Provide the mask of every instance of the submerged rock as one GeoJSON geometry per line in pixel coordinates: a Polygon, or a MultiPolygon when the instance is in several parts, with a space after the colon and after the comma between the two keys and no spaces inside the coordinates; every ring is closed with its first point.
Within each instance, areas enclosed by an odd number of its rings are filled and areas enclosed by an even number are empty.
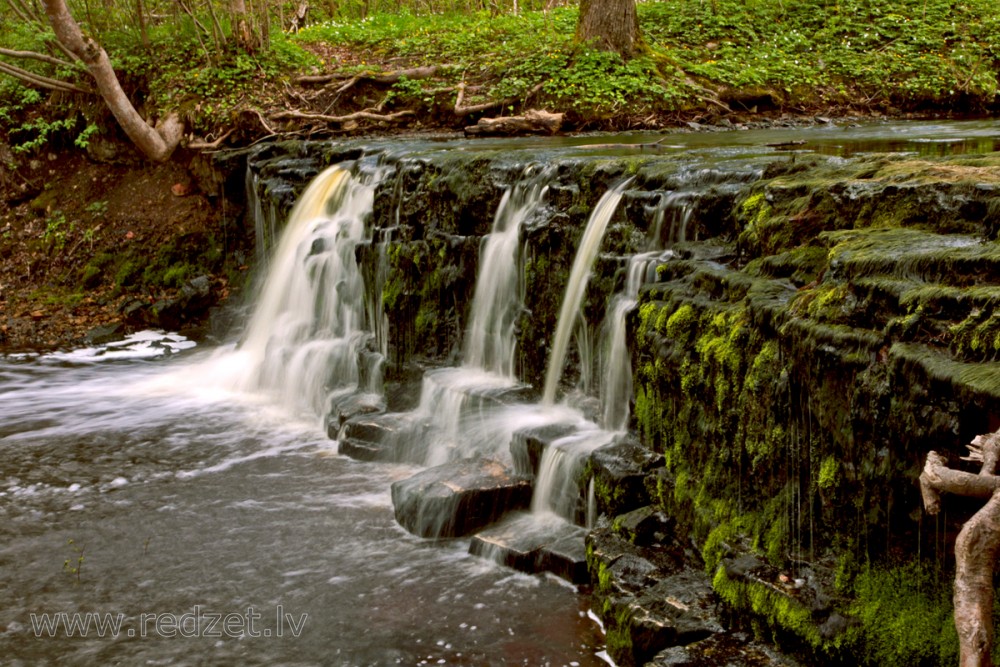
{"type": "Polygon", "coordinates": [[[391,491],[396,520],[410,532],[422,537],[457,537],[469,534],[497,521],[507,512],[527,508],[531,500],[532,489],[529,479],[515,474],[496,460],[471,458],[458,460],[423,471],[412,477],[392,484],[391,491]]]}

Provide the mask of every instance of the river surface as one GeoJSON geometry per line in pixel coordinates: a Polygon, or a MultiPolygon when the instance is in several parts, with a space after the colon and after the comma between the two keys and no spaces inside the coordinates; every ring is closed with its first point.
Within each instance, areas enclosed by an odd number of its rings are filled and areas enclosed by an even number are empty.
{"type": "Polygon", "coordinates": [[[433,542],[414,537],[394,523],[389,484],[416,471],[410,466],[358,462],[340,456],[314,420],[299,420],[270,408],[268,399],[213,388],[214,354],[189,350],[167,358],[77,362],[71,358],[0,359],[0,663],[19,665],[374,665],[465,664],[596,665],[603,638],[586,613],[587,599],[558,579],[520,574],[466,553],[467,540],[433,542]],[[69,637],[65,623],[76,613],[93,622],[87,637],[69,637]],[[96,620],[123,615],[119,631],[97,636],[96,620]],[[47,619],[61,624],[52,632],[40,626],[47,619]]]}

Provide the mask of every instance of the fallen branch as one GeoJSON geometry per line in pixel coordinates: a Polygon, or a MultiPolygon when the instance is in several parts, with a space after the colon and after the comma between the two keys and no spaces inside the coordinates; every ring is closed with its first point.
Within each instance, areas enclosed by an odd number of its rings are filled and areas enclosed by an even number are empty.
{"type": "Polygon", "coordinates": [[[464,129],[466,135],[471,136],[481,135],[486,136],[529,134],[555,134],[561,127],[563,120],[563,114],[530,109],[521,116],[514,116],[480,119],[476,125],[469,126],[464,129]]]}
{"type": "Polygon", "coordinates": [[[217,139],[211,142],[199,141],[192,141],[188,143],[187,148],[194,150],[210,150],[218,148],[226,138],[233,134],[234,129],[231,129],[217,139]]]}
{"type": "Polygon", "coordinates": [[[413,110],[406,109],[387,114],[381,114],[366,110],[355,112],[340,116],[335,116],[302,112],[293,110],[280,112],[268,116],[272,120],[283,120],[287,119],[319,121],[333,123],[343,123],[358,120],[369,120],[381,122],[388,121],[393,121],[405,116],[416,115],[413,110]]]}
{"type": "Polygon", "coordinates": [[[532,96],[541,90],[545,82],[539,82],[522,97],[510,97],[502,100],[467,106],[463,106],[465,86],[463,82],[458,85],[458,93],[454,110],[454,114],[459,117],[463,117],[473,113],[477,113],[490,110],[519,102],[525,102],[532,96]]]}

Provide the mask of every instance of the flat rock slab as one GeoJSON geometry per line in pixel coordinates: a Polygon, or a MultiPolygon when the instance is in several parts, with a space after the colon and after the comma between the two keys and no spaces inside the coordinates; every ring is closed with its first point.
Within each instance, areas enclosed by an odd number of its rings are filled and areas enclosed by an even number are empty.
{"type": "Polygon", "coordinates": [[[511,518],[474,536],[468,551],[520,571],[530,573],[550,572],[573,583],[581,584],[589,581],[587,570],[585,541],[586,529],[569,523],[554,515],[543,515],[527,514],[511,518]]]}
{"type": "Polygon", "coordinates": [[[671,647],[659,653],[644,667],[798,667],[799,663],[777,652],[773,649],[754,641],[744,633],[720,633],[686,646],[671,647]]]}
{"type": "Polygon", "coordinates": [[[421,537],[436,538],[459,537],[475,532],[495,522],[508,512],[528,508],[533,490],[529,479],[515,474],[496,460],[469,458],[455,461],[425,470],[410,478],[392,484],[391,493],[397,522],[409,531],[421,537]]]}
{"type": "Polygon", "coordinates": [[[391,462],[412,461],[416,455],[408,450],[407,444],[413,442],[422,443],[422,439],[413,436],[414,431],[420,429],[411,413],[370,413],[356,415],[346,420],[338,431],[339,453],[359,460],[370,461],[387,461],[391,462]]]}

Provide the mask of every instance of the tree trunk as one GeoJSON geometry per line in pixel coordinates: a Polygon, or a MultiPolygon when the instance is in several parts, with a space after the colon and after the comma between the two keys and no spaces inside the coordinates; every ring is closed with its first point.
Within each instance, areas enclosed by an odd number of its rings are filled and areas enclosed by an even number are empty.
{"type": "Polygon", "coordinates": [[[183,132],[183,125],[175,113],[166,117],[156,129],[149,126],[136,110],[122,89],[107,55],[103,48],[92,39],[83,35],[78,25],[70,14],[64,0],[43,0],[44,8],[58,41],[85,64],[95,81],[98,91],[128,137],[150,159],[156,161],[166,161],[179,143],[183,132]]]}
{"type": "Polygon", "coordinates": [[[993,610],[994,600],[993,577],[997,555],[1000,550],[1000,493],[994,493],[990,500],[962,527],[955,544],[956,570],[953,600],[955,623],[959,638],[960,656],[960,667],[992,667],[991,651],[993,644],[993,610]]]}
{"type": "Polygon", "coordinates": [[[644,48],[639,26],[635,0],[581,0],[579,17],[576,32],[577,39],[582,42],[595,44],[599,48],[618,53],[627,59],[639,53],[644,48]]]}
{"type": "Polygon", "coordinates": [[[245,0],[232,0],[230,5],[233,24],[237,42],[246,52],[253,52],[255,48],[248,18],[248,14],[245,0]]]}

